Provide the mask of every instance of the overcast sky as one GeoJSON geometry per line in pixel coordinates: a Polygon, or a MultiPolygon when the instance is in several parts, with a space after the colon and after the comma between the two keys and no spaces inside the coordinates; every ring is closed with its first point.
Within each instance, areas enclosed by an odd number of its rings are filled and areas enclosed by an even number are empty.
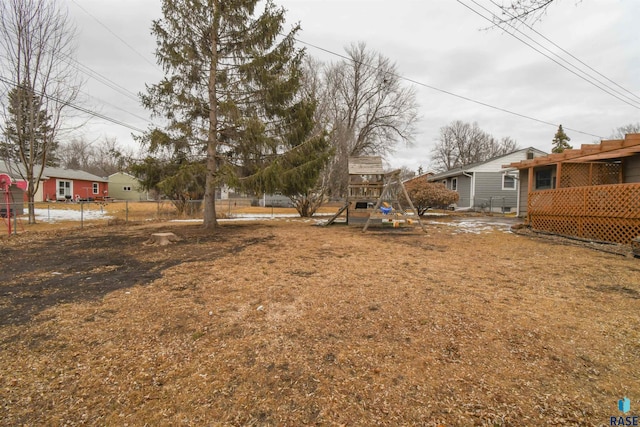
{"type": "MultiPolygon", "coordinates": [[[[357,0],[275,0],[288,10],[287,17],[291,24],[299,21],[303,29],[298,39],[323,49],[306,46],[308,54],[327,62],[341,60],[327,51],[343,54],[345,45],[362,41],[372,50],[378,51],[396,63],[399,74],[408,79],[405,84],[415,86],[420,114],[419,132],[412,146],[401,146],[386,160],[391,167],[429,168],[431,150],[439,135],[440,128],[454,121],[477,122],[482,129],[498,138],[510,136],[523,148],[531,146],[549,152],[558,124],[562,124],[574,147],[609,137],[615,128],[640,121],[640,42],[636,19],[640,16],[640,0],[557,0],[533,29],[607,78],[596,74],[581,63],[572,62],[617,91],[620,100],[573,74],[500,29],[485,30],[491,24],[463,4],[489,16],[480,6],[496,11],[491,0],[357,0]]],[[[144,90],[144,85],[158,82],[162,75],[154,59],[155,40],[150,33],[151,20],[160,17],[160,0],[63,0],[78,30],[78,62],[111,81],[106,85],[88,74],[80,74],[86,80],[84,106],[136,128],[146,129],[149,125],[148,115],[132,95],[144,90]]],[[[131,129],[94,118],[80,132],[90,141],[114,136],[121,144],[132,145],[131,129]]],[[[524,26],[522,31],[565,59],[572,60],[568,55],[524,26]]],[[[533,45],[523,34],[516,34],[521,39],[533,45]]]]}

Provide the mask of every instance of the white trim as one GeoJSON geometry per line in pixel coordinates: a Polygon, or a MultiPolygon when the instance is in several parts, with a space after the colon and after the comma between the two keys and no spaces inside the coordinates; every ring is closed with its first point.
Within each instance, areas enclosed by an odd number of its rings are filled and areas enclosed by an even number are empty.
{"type": "Polygon", "coordinates": [[[516,182],[516,178],[512,176],[507,174],[503,174],[502,177],[502,190],[509,191],[517,190],[516,189],[517,187],[516,182]],[[506,178],[510,178],[512,181],[513,186],[511,187],[506,187],[505,184],[505,180],[506,178]]]}
{"type": "Polygon", "coordinates": [[[73,198],[73,184],[74,184],[73,180],[65,179],[56,179],[56,188],[55,192],[56,196],[56,200],[67,200],[67,196],[71,196],[69,197],[73,198]],[[64,190],[64,194],[60,194],[60,183],[69,183],[69,188],[68,186],[69,191],[67,195],[67,188],[65,184],[64,190]]]}
{"type": "Polygon", "coordinates": [[[92,194],[100,194],[100,188],[99,183],[95,182],[93,182],[92,185],[92,194]]]}

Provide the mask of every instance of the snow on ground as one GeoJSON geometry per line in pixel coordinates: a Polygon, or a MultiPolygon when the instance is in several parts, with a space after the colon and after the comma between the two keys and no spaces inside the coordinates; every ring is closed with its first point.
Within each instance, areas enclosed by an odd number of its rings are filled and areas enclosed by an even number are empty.
{"type": "MultiPolygon", "coordinates": [[[[520,220],[513,218],[479,217],[472,217],[468,218],[464,217],[462,218],[455,218],[451,220],[431,220],[425,221],[423,218],[423,223],[428,224],[441,224],[456,228],[455,233],[465,233],[480,234],[495,231],[510,232],[511,226],[520,220]]],[[[326,223],[326,219],[321,219],[317,217],[311,218],[301,218],[296,214],[237,214],[232,218],[217,220],[221,222],[246,221],[279,219],[294,220],[298,220],[308,222],[314,222],[319,225],[326,223]]],[[[442,215],[432,215],[435,216],[444,216],[442,215]]]]}
{"type": "MultiPolygon", "coordinates": [[[[495,230],[506,232],[510,232],[510,229],[513,224],[513,219],[505,219],[503,222],[501,219],[492,217],[472,217],[468,218],[457,218],[450,220],[434,220],[422,221],[428,224],[441,224],[456,228],[455,233],[466,233],[479,234],[491,232],[495,230]]],[[[301,218],[296,214],[235,214],[230,218],[217,220],[222,223],[226,222],[279,220],[313,222],[317,224],[322,224],[326,222],[326,219],[321,219],[323,216],[311,218],[301,218]]],[[[42,222],[81,221],[81,211],[72,209],[35,209],[36,220],[42,222]]],[[[83,213],[84,220],[110,219],[111,217],[105,212],[95,209],[87,210],[83,213]]],[[[185,220],[174,220],[171,222],[202,222],[202,219],[187,219],[185,220]]]]}
{"type": "Polygon", "coordinates": [[[456,231],[453,233],[466,233],[479,234],[491,232],[495,230],[506,232],[510,232],[513,223],[496,221],[492,219],[478,218],[465,218],[463,219],[457,219],[450,222],[438,221],[428,221],[429,224],[443,224],[452,227],[456,227],[456,231]]]}
{"type": "MultiPolygon", "coordinates": [[[[49,222],[53,223],[63,221],[81,221],[81,214],[80,210],[68,209],[57,209],[35,209],[36,221],[43,222],[49,222]]],[[[85,210],[82,214],[82,218],[85,220],[108,219],[113,218],[100,210],[85,210]]]]}

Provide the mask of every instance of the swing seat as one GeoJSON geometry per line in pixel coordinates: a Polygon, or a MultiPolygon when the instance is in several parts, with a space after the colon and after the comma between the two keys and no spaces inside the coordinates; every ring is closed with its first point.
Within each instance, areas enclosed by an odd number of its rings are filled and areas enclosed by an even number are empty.
{"type": "Polygon", "coordinates": [[[380,209],[382,213],[386,215],[390,213],[393,209],[394,208],[390,207],[381,206],[380,209]]]}

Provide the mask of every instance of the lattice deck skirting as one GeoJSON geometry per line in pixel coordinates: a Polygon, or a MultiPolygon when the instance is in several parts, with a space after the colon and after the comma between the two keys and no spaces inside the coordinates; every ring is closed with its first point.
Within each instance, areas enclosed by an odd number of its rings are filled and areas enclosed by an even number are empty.
{"type": "Polygon", "coordinates": [[[628,184],[604,185],[566,188],[531,192],[528,198],[528,217],[529,225],[534,229],[564,235],[625,244],[630,244],[635,237],[640,236],[640,183],[628,184]]]}

